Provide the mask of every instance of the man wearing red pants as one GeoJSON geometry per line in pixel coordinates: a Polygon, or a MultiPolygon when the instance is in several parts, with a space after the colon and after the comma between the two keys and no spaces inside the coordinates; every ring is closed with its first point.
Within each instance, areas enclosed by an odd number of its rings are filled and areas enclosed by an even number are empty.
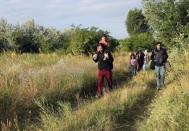
{"type": "Polygon", "coordinates": [[[113,57],[110,52],[106,50],[107,47],[103,44],[99,44],[97,48],[97,52],[93,56],[93,60],[96,62],[98,62],[98,82],[97,93],[96,97],[100,97],[102,94],[103,83],[104,77],[105,77],[108,83],[108,88],[106,88],[106,92],[109,93],[109,90],[112,89],[112,75],[113,63],[113,59],[114,61],[113,57]]]}

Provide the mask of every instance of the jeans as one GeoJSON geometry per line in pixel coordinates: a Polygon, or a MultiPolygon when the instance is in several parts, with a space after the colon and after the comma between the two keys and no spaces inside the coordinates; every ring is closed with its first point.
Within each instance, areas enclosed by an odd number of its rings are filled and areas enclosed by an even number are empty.
{"type": "Polygon", "coordinates": [[[165,76],[165,66],[155,66],[156,77],[157,87],[157,88],[161,88],[159,87],[164,86],[165,76]]]}
{"type": "Polygon", "coordinates": [[[98,73],[98,82],[97,93],[99,96],[102,95],[102,91],[104,78],[105,77],[108,83],[108,87],[107,91],[108,93],[111,88],[112,90],[112,74],[111,70],[99,70],[98,73]]]}
{"type": "Polygon", "coordinates": [[[143,68],[143,70],[147,70],[148,66],[148,64],[146,63],[144,63],[143,68]]]}
{"type": "Polygon", "coordinates": [[[132,76],[136,76],[137,72],[137,68],[135,66],[131,66],[131,72],[132,76]]]}

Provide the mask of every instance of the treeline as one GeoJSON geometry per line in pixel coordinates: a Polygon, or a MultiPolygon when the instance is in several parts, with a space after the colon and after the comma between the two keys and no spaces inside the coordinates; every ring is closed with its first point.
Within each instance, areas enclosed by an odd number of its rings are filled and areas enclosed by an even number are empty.
{"type": "Polygon", "coordinates": [[[161,41],[166,47],[171,48],[180,49],[184,49],[188,47],[189,35],[189,1],[187,0],[143,0],[143,7],[142,9],[138,9],[130,10],[127,17],[125,24],[127,28],[127,30],[129,34],[129,38],[128,38],[124,40],[120,41],[120,48],[127,50],[148,49],[152,48],[153,46],[154,41],[161,41]]]}
{"type": "Polygon", "coordinates": [[[46,28],[42,26],[35,24],[34,20],[32,20],[28,21],[21,25],[13,25],[9,24],[6,20],[2,19],[0,21],[0,52],[4,51],[8,51],[10,50],[15,51],[19,53],[37,53],[41,52],[45,53],[54,52],[59,52],[67,54],[70,53],[75,55],[76,54],[83,54],[88,55],[96,50],[96,46],[103,34],[107,35],[111,44],[109,50],[114,51],[118,45],[118,41],[109,35],[109,32],[101,30],[95,27],[85,28],[81,28],[81,26],[73,26],[72,24],[71,28],[63,32],[60,31],[53,28],[46,28]]]}
{"type": "Polygon", "coordinates": [[[59,52],[67,54],[69,53],[74,54],[84,54],[88,55],[95,51],[96,46],[102,35],[105,34],[109,37],[110,45],[109,49],[113,51],[116,49],[131,51],[150,49],[152,48],[155,41],[161,41],[166,47],[171,48],[179,49],[180,50],[188,48],[189,34],[189,0],[143,0],[143,9],[138,9],[130,10],[128,14],[127,18],[125,22],[126,27],[129,37],[123,40],[117,40],[110,36],[108,32],[99,29],[95,27],[85,28],[81,28],[81,26],[72,26],[70,29],[63,32],[52,28],[46,28],[42,26],[35,24],[34,20],[28,21],[21,25],[13,25],[9,24],[6,20],[2,19],[0,21],[0,52],[5,51],[13,50],[21,53],[28,52],[33,53],[44,52],[42,53],[51,52],[59,52]]]}

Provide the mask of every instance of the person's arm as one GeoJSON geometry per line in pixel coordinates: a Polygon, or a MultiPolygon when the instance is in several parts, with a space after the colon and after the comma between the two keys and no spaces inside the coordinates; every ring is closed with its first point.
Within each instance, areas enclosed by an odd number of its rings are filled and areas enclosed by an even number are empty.
{"type": "Polygon", "coordinates": [[[137,60],[136,63],[137,70],[139,70],[139,64],[137,60]]]}
{"type": "Polygon", "coordinates": [[[108,60],[112,63],[113,63],[114,59],[111,53],[109,52],[108,51],[108,56],[109,56],[108,60]]]}
{"type": "Polygon", "coordinates": [[[131,59],[129,59],[128,64],[131,65],[131,59]]]}
{"type": "Polygon", "coordinates": [[[94,62],[98,62],[98,54],[96,52],[93,56],[93,60],[94,62]]]}
{"type": "Polygon", "coordinates": [[[164,53],[165,60],[165,64],[167,62],[168,56],[167,50],[165,48],[165,55],[164,53]]]}
{"type": "Polygon", "coordinates": [[[153,61],[154,59],[154,54],[155,56],[154,51],[153,49],[151,56],[151,60],[153,61]]]}

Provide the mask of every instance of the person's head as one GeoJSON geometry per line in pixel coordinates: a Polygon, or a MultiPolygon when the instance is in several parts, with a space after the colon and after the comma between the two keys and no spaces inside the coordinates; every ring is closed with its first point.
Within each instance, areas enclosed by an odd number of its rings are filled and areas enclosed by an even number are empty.
{"type": "Polygon", "coordinates": [[[101,44],[100,43],[97,47],[97,51],[99,52],[103,52],[105,49],[105,47],[101,44]]]}
{"type": "Polygon", "coordinates": [[[101,41],[100,39],[99,44],[104,44],[102,45],[106,46],[106,49],[109,45],[108,39],[106,35],[104,35],[101,37],[101,41]]]}
{"type": "Polygon", "coordinates": [[[162,43],[160,42],[156,42],[156,49],[158,50],[162,49],[161,48],[162,43]]]}
{"type": "Polygon", "coordinates": [[[130,59],[135,59],[136,57],[133,53],[130,55],[130,59]]]}
{"type": "Polygon", "coordinates": [[[145,50],[144,52],[145,56],[148,52],[148,50],[145,50]]]}
{"type": "Polygon", "coordinates": [[[108,38],[107,35],[104,34],[101,38],[101,40],[103,40],[107,42],[108,42],[108,38]]]}
{"type": "Polygon", "coordinates": [[[106,37],[104,35],[103,37],[102,35],[101,40],[106,41],[107,41],[106,37]]]}
{"type": "Polygon", "coordinates": [[[142,52],[140,51],[142,50],[138,50],[136,54],[139,56],[140,56],[142,52]]]}

